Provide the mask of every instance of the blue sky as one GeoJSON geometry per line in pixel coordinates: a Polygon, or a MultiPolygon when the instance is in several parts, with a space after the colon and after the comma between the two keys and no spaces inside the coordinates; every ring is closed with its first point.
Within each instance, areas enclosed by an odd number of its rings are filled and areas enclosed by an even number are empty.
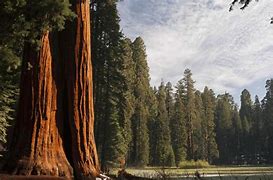
{"type": "Polygon", "coordinates": [[[119,12],[121,19],[121,28],[125,35],[132,39],[140,36],[144,39],[146,46],[148,63],[150,68],[151,85],[158,85],[162,79],[166,82],[169,81],[174,84],[183,77],[184,68],[190,68],[193,73],[193,77],[196,82],[196,89],[203,90],[204,86],[210,87],[217,93],[230,92],[234,97],[236,102],[239,102],[240,93],[245,87],[249,90],[254,98],[256,94],[263,99],[265,92],[265,81],[273,76],[273,25],[270,24],[270,18],[273,17],[273,0],[260,0],[258,3],[254,1],[246,10],[242,11],[235,7],[233,12],[228,12],[229,6],[231,0],[124,0],[118,3],[119,12]]]}

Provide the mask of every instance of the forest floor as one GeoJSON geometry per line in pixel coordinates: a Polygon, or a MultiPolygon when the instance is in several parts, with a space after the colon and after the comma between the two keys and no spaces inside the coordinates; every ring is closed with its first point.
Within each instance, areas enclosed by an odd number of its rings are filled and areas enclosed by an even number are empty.
{"type": "MultiPolygon", "coordinates": [[[[246,180],[269,180],[273,179],[273,166],[258,166],[260,167],[254,166],[212,166],[208,168],[185,169],[177,168],[148,167],[144,168],[127,168],[125,171],[133,175],[140,177],[158,179],[164,177],[167,179],[193,179],[199,176],[203,179],[219,179],[224,180],[228,179],[237,180],[243,179],[246,180]]],[[[112,169],[109,174],[117,174],[118,169],[112,169]]]]}

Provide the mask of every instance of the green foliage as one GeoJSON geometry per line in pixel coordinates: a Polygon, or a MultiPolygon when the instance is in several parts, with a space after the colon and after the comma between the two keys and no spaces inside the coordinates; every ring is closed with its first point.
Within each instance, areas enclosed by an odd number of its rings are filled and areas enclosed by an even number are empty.
{"type": "Polygon", "coordinates": [[[241,157],[239,156],[243,154],[242,147],[242,122],[240,118],[237,106],[235,106],[233,111],[232,114],[232,122],[231,139],[229,152],[229,156],[230,156],[236,159],[236,158],[241,157]]]}
{"type": "Polygon", "coordinates": [[[119,82],[119,86],[118,86],[120,90],[119,95],[119,101],[118,106],[119,110],[119,122],[122,128],[122,136],[123,134],[125,148],[126,150],[123,155],[125,157],[128,155],[129,147],[132,140],[131,119],[134,112],[135,98],[133,94],[133,90],[135,77],[134,67],[135,65],[132,59],[132,55],[131,42],[129,39],[124,39],[121,43],[121,50],[122,50],[120,58],[120,64],[121,68],[119,69],[121,74],[122,79],[123,80],[119,82]]]}
{"type": "Polygon", "coordinates": [[[150,102],[149,98],[150,94],[149,75],[149,71],[147,63],[146,55],[146,51],[145,47],[144,42],[139,36],[132,44],[132,48],[133,52],[132,56],[135,64],[135,80],[134,85],[135,107],[135,112],[132,119],[132,126],[133,138],[131,154],[130,155],[131,159],[131,163],[138,166],[146,166],[149,161],[149,140],[148,125],[148,121],[150,117],[149,112],[149,102],[150,102]]]}
{"type": "MultiPolygon", "coordinates": [[[[273,152],[272,142],[273,138],[272,128],[273,104],[271,81],[267,81],[267,94],[260,105],[258,99],[253,106],[250,94],[247,90],[242,91],[241,104],[241,110],[233,101],[233,97],[227,93],[219,95],[216,100],[214,92],[206,87],[202,93],[195,89],[191,71],[187,68],[184,72],[184,77],[178,82],[174,93],[171,83],[152,89],[149,83],[149,69],[147,63],[146,51],[143,39],[138,36],[133,43],[128,39],[126,39],[120,31],[119,20],[117,9],[117,0],[102,0],[92,2],[92,45],[94,73],[95,113],[95,135],[98,149],[102,163],[107,162],[115,163],[121,158],[126,159],[129,165],[141,166],[152,165],[170,166],[174,164],[178,165],[186,159],[191,160],[200,159],[210,163],[238,163],[241,155],[249,156],[259,153],[268,154],[273,152]],[[251,145],[249,139],[255,141],[254,150],[249,151],[251,145]],[[112,129],[111,133],[106,130],[112,129]]],[[[250,0],[233,0],[232,7],[237,3],[242,3],[242,9],[249,5],[250,0]]]]}
{"type": "MultiPolygon", "coordinates": [[[[241,107],[239,112],[240,114],[240,118],[244,121],[245,121],[246,126],[250,126],[252,122],[252,108],[253,104],[252,102],[250,93],[245,89],[242,91],[241,98],[241,107]]],[[[246,128],[242,130],[248,131],[250,127],[245,127],[246,128]]]]}
{"type": "Polygon", "coordinates": [[[263,142],[264,146],[263,148],[264,153],[267,153],[271,156],[268,158],[273,159],[273,155],[272,157],[273,151],[273,143],[272,145],[273,139],[273,130],[272,132],[273,126],[273,79],[271,79],[266,81],[266,94],[263,100],[262,101],[262,113],[263,125],[262,129],[263,133],[263,142]]]}
{"type": "Polygon", "coordinates": [[[132,140],[132,124],[131,119],[137,108],[135,104],[134,88],[135,78],[135,65],[133,58],[132,42],[128,39],[124,37],[120,31],[119,20],[117,9],[116,1],[106,0],[93,2],[92,13],[92,30],[93,34],[92,39],[92,49],[94,72],[94,89],[95,111],[95,132],[96,142],[102,166],[117,164],[122,160],[127,160],[130,152],[129,152],[132,140]]]}
{"type": "Polygon", "coordinates": [[[165,102],[168,116],[168,119],[171,119],[172,115],[173,117],[174,106],[173,91],[172,84],[169,82],[168,82],[165,87],[166,98],[165,102]]]}
{"type": "Polygon", "coordinates": [[[107,126],[106,127],[112,131],[108,131],[107,136],[107,140],[106,138],[105,142],[107,145],[105,148],[106,150],[104,155],[105,165],[109,166],[113,166],[116,167],[120,165],[119,162],[120,160],[124,159],[127,149],[125,142],[124,144],[125,140],[124,137],[122,133],[122,129],[120,124],[118,121],[118,114],[117,116],[118,111],[117,109],[113,109],[113,113],[112,111],[111,116],[109,119],[111,120],[107,126]]]}
{"type": "Polygon", "coordinates": [[[252,138],[252,136],[253,128],[257,128],[255,127],[253,127],[253,102],[252,102],[250,93],[245,88],[242,92],[241,97],[241,107],[239,112],[242,126],[241,133],[241,152],[245,154],[251,154],[256,152],[253,152],[253,148],[252,142],[249,142],[248,139],[252,138]]]}
{"type": "Polygon", "coordinates": [[[262,138],[263,127],[262,110],[260,102],[258,96],[255,96],[255,100],[253,110],[253,120],[252,137],[254,138],[255,142],[253,143],[254,149],[253,147],[254,152],[261,152],[264,144],[262,138]]]}
{"type": "Polygon", "coordinates": [[[0,67],[0,141],[3,143],[7,142],[6,141],[7,130],[8,126],[13,122],[11,122],[14,118],[14,111],[15,105],[18,95],[18,82],[19,74],[18,70],[20,66],[20,62],[18,57],[15,55],[13,53],[10,49],[4,48],[0,48],[0,62],[1,60],[0,67]]]}
{"type": "Polygon", "coordinates": [[[105,137],[104,141],[106,142],[103,148],[107,149],[104,155],[104,160],[107,164],[116,162],[116,163],[122,160],[126,160],[128,154],[129,148],[132,138],[131,122],[131,118],[134,112],[134,99],[133,92],[134,70],[134,64],[132,58],[131,41],[127,39],[120,39],[119,51],[120,50],[119,54],[113,57],[113,70],[111,67],[111,76],[115,74],[115,77],[107,77],[110,79],[108,83],[111,87],[104,87],[109,89],[106,95],[107,99],[106,100],[107,104],[103,113],[108,113],[104,116],[106,117],[104,126],[100,128],[110,127],[111,132],[105,132],[105,137]]]}
{"type": "Polygon", "coordinates": [[[0,137],[1,142],[5,142],[7,128],[8,124],[12,124],[12,119],[14,119],[15,105],[18,97],[19,81],[21,58],[23,54],[23,50],[25,42],[31,43],[37,47],[39,46],[41,35],[46,31],[59,30],[64,29],[65,21],[75,16],[73,12],[70,9],[70,5],[68,0],[49,0],[41,1],[19,0],[2,0],[0,3],[0,130],[1,128],[0,137]]]}
{"type": "Polygon", "coordinates": [[[204,123],[204,118],[205,114],[204,113],[204,109],[200,91],[196,91],[195,94],[194,101],[195,99],[195,116],[196,118],[194,122],[193,120],[193,133],[194,151],[194,158],[195,160],[200,159],[206,159],[206,155],[205,154],[206,150],[205,145],[205,139],[203,135],[203,129],[205,128],[204,123]]]}
{"type": "Polygon", "coordinates": [[[154,147],[155,152],[153,152],[153,158],[154,158],[152,163],[153,165],[162,166],[173,166],[175,161],[174,153],[171,144],[171,139],[170,134],[169,123],[168,112],[166,106],[166,93],[164,84],[162,82],[159,88],[157,93],[158,109],[158,114],[156,119],[154,123],[155,123],[153,132],[156,138],[155,142],[155,149],[154,147]]]}
{"type": "Polygon", "coordinates": [[[183,84],[178,83],[176,87],[177,89],[175,95],[174,111],[172,116],[170,120],[170,125],[171,137],[172,145],[175,156],[175,161],[177,167],[179,163],[180,162],[186,159],[186,135],[185,112],[184,114],[185,108],[183,102],[183,93],[184,88],[183,84]]]}
{"type": "Polygon", "coordinates": [[[209,91],[208,87],[205,87],[203,92],[202,95],[202,99],[204,110],[204,119],[202,122],[202,137],[204,140],[204,148],[205,146],[204,159],[206,160],[210,163],[212,162],[219,157],[219,153],[218,148],[216,141],[215,124],[215,116],[214,118],[215,111],[215,107],[216,105],[214,93],[211,89],[209,91]]]}
{"type": "Polygon", "coordinates": [[[219,154],[220,162],[225,163],[231,163],[232,159],[229,157],[233,157],[232,150],[232,145],[231,145],[233,141],[232,138],[232,128],[233,130],[232,123],[232,119],[235,106],[234,105],[233,99],[231,95],[227,93],[224,94],[217,97],[216,113],[216,138],[219,150],[219,154]]]}
{"type": "Polygon", "coordinates": [[[179,167],[183,169],[195,169],[206,168],[210,167],[210,165],[207,161],[201,160],[194,161],[192,160],[190,161],[183,161],[179,163],[179,167]]]}
{"type": "Polygon", "coordinates": [[[13,109],[10,108],[10,104],[14,102],[11,96],[9,95],[12,93],[2,90],[1,89],[0,96],[1,101],[0,104],[0,140],[3,144],[4,143],[6,142],[7,128],[9,125],[9,120],[12,120],[12,117],[10,115],[11,112],[13,112],[13,109]]]}
{"type": "Polygon", "coordinates": [[[184,91],[183,89],[184,94],[182,95],[183,101],[185,108],[185,122],[186,126],[187,146],[187,159],[190,160],[194,159],[195,158],[194,155],[195,148],[194,146],[196,145],[194,141],[194,124],[198,124],[197,114],[196,113],[197,111],[195,105],[195,92],[194,83],[195,83],[192,78],[192,74],[189,68],[184,71],[184,77],[181,81],[182,85],[183,83],[184,91]]]}
{"type": "Polygon", "coordinates": [[[154,154],[155,152],[157,137],[155,132],[154,131],[156,130],[155,123],[157,119],[158,109],[158,103],[156,95],[157,91],[156,87],[153,88],[155,89],[150,88],[149,99],[149,100],[148,104],[150,105],[149,108],[149,117],[148,122],[149,140],[149,164],[152,164],[156,158],[154,154]]]}
{"type": "Polygon", "coordinates": [[[9,39],[15,40],[19,38],[22,38],[27,41],[33,43],[31,44],[39,45],[40,40],[41,36],[45,31],[60,30],[64,29],[65,21],[72,19],[75,15],[70,8],[69,0],[46,0],[42,1],[20,0],[14,1],[8,0],[4,0],[0,2],[0,40],[0,44],[6,44],[6,42],[10,41],[9,39]]]}

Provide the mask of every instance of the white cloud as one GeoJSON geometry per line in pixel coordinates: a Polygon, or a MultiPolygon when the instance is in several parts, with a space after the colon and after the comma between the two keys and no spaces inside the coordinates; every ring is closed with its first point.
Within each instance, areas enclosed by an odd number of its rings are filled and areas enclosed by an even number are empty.
{"type": "Polygon", "coordinates": [[[125,0],[119,3],[119,10],[121,17],[121,24],[124,33],[133,39],[137,36],[141,36],[145,41],[150,69],[152,85],[158,85],[162,78],[166,81],[170,81],[175,84],[183,75],[184,68],[190,68],[193,73],[193,77],[196,81],[197,88],[202,89],[206,85],[212,88],[218,93],[228,91],[238,96],[241,89],[245,87],[251,87],[254,92],[260,95],[265,92],[258,91],[257,84],[262,84],[260,81],[264,82],[266,78],[273,76],[273,25],[270,25],[270,19],[273,15],[273,1],[262,0],[257,3],[253,2],[244,12],[236,8],[233,12],[228,12],[230,2],[227,0],[125,0]]]}

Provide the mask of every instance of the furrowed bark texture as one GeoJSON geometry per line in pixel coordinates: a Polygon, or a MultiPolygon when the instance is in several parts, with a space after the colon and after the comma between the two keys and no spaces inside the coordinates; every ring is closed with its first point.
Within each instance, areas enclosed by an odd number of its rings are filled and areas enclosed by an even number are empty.
{"type": "Polygon", "coordinates": [[[21,80],[19,108],[12,145],[10,149],[11,153],[5,169],[14,174],[27,175],[40,175],[63,176],[67,178],[86,179],[94,179],[100,175],[99,163],[94,138],[94,123],[93,90],[92,78],[90,24],[90,5],[89,0],[71,0],[72,7],[77,16],[73,22],[67,23],[65,30],[54,34],[54,39],[52,34],[46,33],[42,36],[41,47],[39,51],[29,45],[25,45],[23,65],[21,80]]]}
{"type": "Polygon", "coordinates": [[[72,177],[72,169],[68,161],[64,152],[60,124],[62,124],[62,119],[58,119],[57,98],[57,90],[53,72],[54,65],[52,59],[49,37],[49,33],[45,33],[42,37],[42,45],[39,51],[37,51],[29,45],[25,46],[23,62],[23,66],[21,78],[19,107],[13,140],[11,148],[11,157],[7,164],[7,168],[12,174],[33,175],[47,175],[72,177]]]}
{"type": "Polygon", "coordinates": [[[97,152],[95,144],[94,133],[93,129],[94,125],[93,91],[92,77],[91,54],[90,23],[90,5],[88,0],[73,0],[72,5],[77,15],[76,21],[73,23],[69,23],[65,31],[65,37],[70,37],[68,41],[64,39],[60,42],[63,42],[62,46],[64,50],[65,64],[67,81],[69,114],[69,118],[72,140],[72,156],[74,167],[74,171],[77,178],[88,177],[92,178],[99,176],[99,166],[97,152]]]}

